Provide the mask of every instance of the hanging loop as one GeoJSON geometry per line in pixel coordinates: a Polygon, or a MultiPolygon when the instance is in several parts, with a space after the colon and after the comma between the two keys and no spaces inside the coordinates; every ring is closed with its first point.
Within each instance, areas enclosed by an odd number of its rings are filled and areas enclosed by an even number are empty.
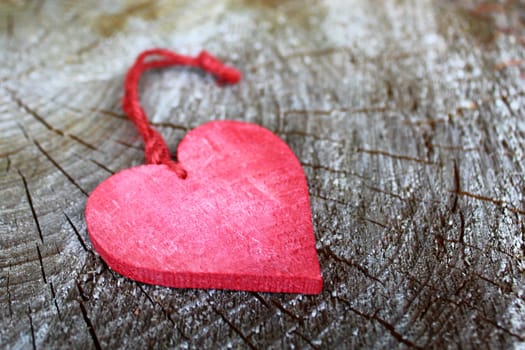
{"type": "Polygon", "coordinates": [[[140,77],[148,69],[172,66],[186,66],[199,68],[214,75],[219,84],[236,84],[241,80],[242,76],[240,72],[234,68],[226,65],[216,58],[204,50],[196,57],[180,55],[171,51],[164,49],[151,49],[143,52],[139,55],[133,65],[126,74],[125,83],[125,92],[122,101],[122,109],[134,124],[144,141],[145,145],[145,160],[147,164],[165,164],[171,169],[181,178],[187,178],[187,171],[176,161],[172,159],[169,149],[162,135],[156,130],[150,126],[147,116],[140,103],[138,88],[140,77]]]}

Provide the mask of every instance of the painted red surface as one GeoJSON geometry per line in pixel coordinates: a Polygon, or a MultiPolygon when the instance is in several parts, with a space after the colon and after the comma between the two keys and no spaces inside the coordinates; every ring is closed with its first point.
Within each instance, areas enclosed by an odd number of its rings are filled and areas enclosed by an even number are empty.
{"type": "Polygon", "coordinates": [[[189,132],[181,142],[178,149],[178,160],[187,172],[187,179],[182,179],[165,165],[145,165],[124,170],[110,177],[97,187],[89,197],[86,209],[86,218],[91,243],[112,269],[135,280],[147,283],[182,288],[203,288],[317,294],[322,290],[322,281],[315,245],[306,179],[299,162],[289,147],[273,133],[255,124],[231,121],[217,121],[205,124],[189,132]]]}

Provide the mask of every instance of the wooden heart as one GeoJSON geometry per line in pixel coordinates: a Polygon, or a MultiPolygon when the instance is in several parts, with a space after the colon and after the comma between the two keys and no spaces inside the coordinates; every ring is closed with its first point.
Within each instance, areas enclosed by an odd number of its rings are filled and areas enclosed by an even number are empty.
{"type": "Polygon", "coordinates": [[[182,288],[203,288],[317,294],[322,290],[322,281],[315,245],[306,178],[299,162],[289,147],[270,131],[254,124],[232,121],[215,121],[203,125],[189,132],[179,144],[178,159],[188,173],[187,179],[181,179],[165,165],[145,165],[123,170],[104,181],[89,196],[85,214],[90,239],[96,250],[112,269],[132,279],[147,283],[182,288]]]}

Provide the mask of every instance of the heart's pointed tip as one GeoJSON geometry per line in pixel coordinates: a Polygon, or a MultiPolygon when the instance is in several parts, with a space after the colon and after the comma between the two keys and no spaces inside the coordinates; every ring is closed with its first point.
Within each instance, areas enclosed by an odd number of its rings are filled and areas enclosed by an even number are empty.
{"type": "Polygon", "coordinates": [[[321,294],[323,287],[323,282],[324,284],[322,277],[319,275],[314,279],[313,284],[312,293],[308,293],[312,295],[317,295],[321,294]]]}

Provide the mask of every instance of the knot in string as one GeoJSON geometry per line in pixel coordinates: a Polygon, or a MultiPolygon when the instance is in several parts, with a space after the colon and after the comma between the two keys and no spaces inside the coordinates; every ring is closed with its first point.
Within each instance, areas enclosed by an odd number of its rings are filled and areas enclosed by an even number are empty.
{"type": "Polygon", "coordinates": [[[202,51],[198,56],[194,57],[180,55],[165,49],[152,49],[143,52],[139,55],[133,65],[126,74],[125,83],[125,91],[122,102],[122,108],[127,115],[134,124],[144,141],[145,145],[145,160],[147,164],[163,164],[168,166],[172,170],[181,178],[186,178],[187,173],[183,167],[176,161],[172,159],[169,149],[164,139],[159,132],[150,126],[147,116],[140,104],[138,89],[138,84],[142,73],[149,69],[171,66],[187,66],[199,68],[214,75],[219,84],[234,84],[240,81],[241,77],[241,73],[235,69],[226,65],[206,51],[202,51]],[[146,59],[154,57],[154,59],[148,60],[146,59]]]}
{"type": "Polygon", "coordinates": [[[202,51],[197,57],[198,66],[203,70],[209,72],[215,76],[218,83],[223,84],[235,84],[240,81],[241,77],[241,73],[237,70],[231,67],[225,65],[220,61],[206,51],[202,51]]]}

